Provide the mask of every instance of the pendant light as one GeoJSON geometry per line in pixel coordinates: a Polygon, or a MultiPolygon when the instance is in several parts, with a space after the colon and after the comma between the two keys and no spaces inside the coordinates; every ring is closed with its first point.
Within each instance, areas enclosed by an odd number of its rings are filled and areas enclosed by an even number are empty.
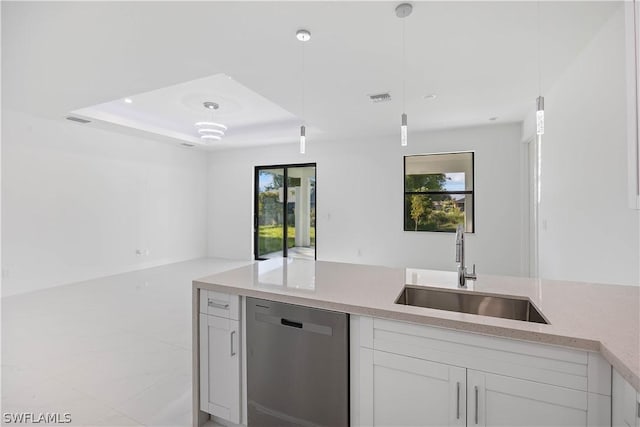
{"type": "Polygon", "coordinates": [[[397,17],[403,19],[402,26],[402,94],[403,112],[401,116],[401,146],[408,146],[408,141],[407,117],[406,110],[406,64],[405,41],[405,23],[404,19],[410,15],[412,11],[412,5],[408,3],[402,3],[396,7],[395,12],[397,17]]]}
{"type": "Polygon", "coordinates": [[[227,126],[213,121],[213,112],[219,108],[219,104],[209,101],[203,103],[204,108],[211,111],[211,121],[204,121],[196,122],[195,125],[201,140],[205,143],[212,141],[217,141],[221,140],[227,130],[227,126]]]}
{"type": "Polygon", "coordinates": [[[544,135],[544,96],[538,96],[536,100],[537,105],[536,118],[536,131],[537,135],[544,135]]]}
{"type": "Polygon", "coordinates": [[[539,137],[544,134],[544,98],[542,95],[542,83],[541,60],[541,45],[540,16],[540,1],[538,0],[537,5],[537,39],[538,47],[537,45],[538,63],[538,91],[539,95],[536,100],[536,104],[537,108],[536,113],[536,133],[539,137]]]}
{"type": "Polygon", "coordinates": [[[300,153],[305,155],[306,149],[306,128],[304,124],[305,111],[304,109],[305,99],[304,70],[305,72],[304,63],[304,46],[305,42],[309,41],[311,37],[311,33],[307,30],[303,29],[299,29],[296,33],[296,38],[302,42],[302,59],[301,61],[302,65],[301,89],[302,119],[302,123],[300,127],[300,153]]]}

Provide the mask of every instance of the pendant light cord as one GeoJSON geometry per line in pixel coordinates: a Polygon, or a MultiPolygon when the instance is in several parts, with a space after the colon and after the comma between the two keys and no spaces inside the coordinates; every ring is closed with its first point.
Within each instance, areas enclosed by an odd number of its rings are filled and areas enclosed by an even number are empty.
{"type": "Polygon", "coordinates": [[[542,97],[542,82],[541,59],[541,17],[540,4],[540,0],[537,0],[537,39],[538,73],[538,95],[542,97]]]}
{"type": "Polygon", "coordinates": [[[406,53],[405,30],[405,24],[406,16],[402,20],[402,74],[403,72],[402,81],[402,93],[403,113],[406,113],[406,53]]]}
{"type": "MultiPolygon", "coordinates": [[[[633,31],[635,48],[634,51],[634,57],[636,70],[640,70],[640,62],[638,54],[639,47],[637,44],[639,39],[638,36],[638,27],[640,24],[637,19],[638,15],[637,7],[637,1],[634,0],[632,8],[633,16],[633,31]]],[[[637,118],[636,121],[636,195],[640,197],[640,124],[637,118]]],[[[640,89],[637,77],[635,80],[635,103],[636,115],[638,115],[638,110],[640,106],[638,102],[640,89]]]]}
{"type": "Polygon", "coordinates": [[[301,87],[302,121],[303,126],[305,122],[305,46],[304,46],[306,42],[301,42],[301,62],[302,62],[301,66],[302,72],[301,83],[301,87]]]}

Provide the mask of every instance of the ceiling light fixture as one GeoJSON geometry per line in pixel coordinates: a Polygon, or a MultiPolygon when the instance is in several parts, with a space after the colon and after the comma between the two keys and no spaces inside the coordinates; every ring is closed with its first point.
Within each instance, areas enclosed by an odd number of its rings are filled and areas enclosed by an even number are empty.
{"type": "Polygon", "coordinates": [[[224,131],[219,129],[203,128],[202,129],[198,129],[198,133],[202,135],[203,134],[213,134],[224,135],[224,131]]]}
{"type": "Polygon", "coordinates": [[[536,116],[536,131],[537,135],[544,135],[544,96],[539,96],[536,100],[537,107],[536,116]]]}
{"type": "Polygon", "coordinates": [[[402,24],[402,92],[403,112],[401,116],[401,146],[408,146],[408,141],[407,117],[406,110],[406,70],[405,37],[405,22],[404,18],[408,17],[412,12],[412,5],[408,3],[402,3],[396,7],[395,12],[397,17],[403,19],[402,24]]]}
{"type": "Polygon", "coordinates": [[[540,22],[541,18],[540,7],[540,1],[538,0],[537,5],[537,38],[538,70],[538,91],[539,95],[536,100],[536,104],[537,108],[536,113],[536,133],[539,137],[544,134],[544,98],[542,95],[542,83],[541,60],[541,37],[540,22]]]}
{"type": "Polygon", "coordinates": [[[305,72],[304,63],[304,48],[305,42],[309,41],[311,37],[311,33],[307,30],[303,29],[299,29],[296,33],[296,37],[299,41],[303,42],[301,50],[301,67],[302,71],[301,76],[301,91],[302,119],[302,123],[300,127],[300,147],[299,149],[301,154],[305,154],[306,150],[306,128],[304,124],[305,112],[304,108],[305,106],[305,93],[304,70],[305,72]]]}
{"type": "MultiPolygon", "coordinates": [[[[196,127],[201,140],[204,142],[208,142],[213,140],[218,141],[224,136],[226,131],[228,128],[223,124],[212,121],[200,121],[195,123],[195,127],[196,127]]],[[[212,117],[213,120],[213,112],[219,109],[219,104],[209,101],[207,101],[202,104],[206,109],[211,111],[212,117]]]]}
{"type": "Polygon", "coordinates": [[[205,126],[212,126],[217,127],[221,129],[226,131],[228,127],[222,124],[208,121],[202,121],[200,122],[196,122],[195,125],[196,127],[205,126]]]}
{"type": "Polygon", "coordinates": [[[124,98],[124,102],[128,104],[130,104],[134,101],[130,98],[124,98]]]}

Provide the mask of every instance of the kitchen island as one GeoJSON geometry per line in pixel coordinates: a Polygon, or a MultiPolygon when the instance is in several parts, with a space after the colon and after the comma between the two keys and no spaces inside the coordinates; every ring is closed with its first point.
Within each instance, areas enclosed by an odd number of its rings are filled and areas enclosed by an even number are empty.
{"type": "MultiPolygon", "coordinates": [[[[194,396],[200,396],[198,380],[203,378],[199,368],[201,355],[198,344],[200,323],[197,319],[202,310],[202,292],[260,298],[273,301],[347,313],[363,324],[368,324],[368,319],[380,319],[379,324],[386,320],[427,326],[453,334],[463,332],[469,336],[477,335],[542,344],[547,348],[558,346],[583,352],[590,357],[598,355],[607,363],[586,364],[584,369],[604,372],[612,366],[616,373],[636,390],[640,389],[640,287],[567,282],[515,277],[479,275],[477,280],[469,282],[466,292],[496,294],[529,299],[547,320],[548,324],[529,322],[404,305],[395,303],[406,284],[440,288],[457,289],[457,277],[455,272],[395,268],[292,259],[272,259],[193,281],[194,329],[194,396]]],[[[202,424],[204,416],[198,405],[198,398],[194,398],[194,416],[194,425],[202,424]]],[[[359,326],[352,327],[352,341],[358,330],[359,326]]],[[[595,386],[592,379],[589,390],[595,386]]],[[[585,372],[585,388],[588,377],[585,372]]],[[[604,395],[607,391],[596,391],[604,395]]]]}

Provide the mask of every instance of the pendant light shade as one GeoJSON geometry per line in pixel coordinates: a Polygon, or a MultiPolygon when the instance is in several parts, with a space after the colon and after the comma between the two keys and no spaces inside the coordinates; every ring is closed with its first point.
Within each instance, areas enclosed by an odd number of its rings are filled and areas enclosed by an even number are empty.
{"type": "Polygon", "coordinates": [[[306,129],[304,125],[300,127],[300,154],[305,154],[306,148],[306,129]]]}
{"type": "Polygon", "coordinates": [[[407,116],[404,112],[401,117],[401,146],[407,146],[408,143],[407,138],[407,116]]]}
{"type": "Polygon", "coordinates": [[[537,99],[536,123],[536,131],[537,135],[544,135],[544,97],[540,95],[537,99]]]}

